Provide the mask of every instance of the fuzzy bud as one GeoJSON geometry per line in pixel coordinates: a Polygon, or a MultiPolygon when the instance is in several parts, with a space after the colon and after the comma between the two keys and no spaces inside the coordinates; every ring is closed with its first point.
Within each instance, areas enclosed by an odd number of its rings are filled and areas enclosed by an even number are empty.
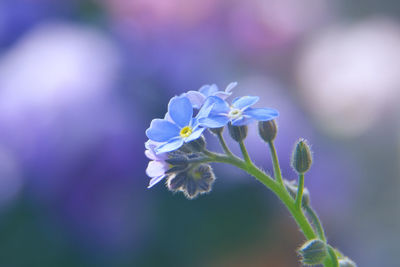
{"type": "Polygon", "coordinates": [[[322,264],[324,260],[328,255],[327,246],[325,242],[321,240],[317,239],[307,241],[298,251],[298,253],[302,258],[302,263],[306,265],[315,265],[322,264]]]}
{"type": "Polygon", "coordinates": [[[309,170],[311,166],[312,162],[312,156],[311,151],[307,142],[305,139],[300,139],[297,143],[292,154],[292,166],[295,171],[301,174],[303,174],[309,170]]]}
{"type": "Polygon", "coordinates": [[[258,128],[260,137],[266,142],[271,142],[276,138],[277,132],[277,125],[275,121],[276,120],[270,120],[266,121],[259,121],[258,124],[258,128]]]}
{"type": "Polygon", "coordinates": [[[339,261],[339,267],[357,267],[357,266],[353,261],[346,257],[347,258],[341,259],[339,261]]]}
{"type": "Polygon", "coordinates": [[[209,131],[213,134],[218,135],[222,133],[224,129],[224,127],[221,127],[217,128],[209,128],[209,131]]]}
{"type": "Polygon", "coordinates": [[[187,165],[188,163],[188,157],[182,154],[179,154],[175,155],[169,156],[171,157],[167,159],[164,161],[171,165],[176,166],[187,165]]]}
{"type": "Polygon", "coordinates": [[[205,137],[201,136],[200,137],[186,144],[187,148],[193,152],[199,152],[204,150],[206,145],[205,137]]]}
{"type": "Polygon", "coordinates": [[[230,122],[228,125],[228,128],[230,135],[235,141],[240,142],[244,140],[247,136],[248,127],[246,125],[240,126],[233,126],[230,122]]]}

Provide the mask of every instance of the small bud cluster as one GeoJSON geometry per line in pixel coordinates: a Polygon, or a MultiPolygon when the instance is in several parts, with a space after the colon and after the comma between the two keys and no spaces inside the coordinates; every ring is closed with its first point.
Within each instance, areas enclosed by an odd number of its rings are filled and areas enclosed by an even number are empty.
{"type": "Polygon", "coordinates": [[[302,245],[298,251],[298,253],[301,257],[301,260],[303,264],[308,265],[315,265],[322,264],[325,258],[328,256],[327,245],[324,241],[317,239],[307,241],[304,245],[302,245]]]}
{"type": "Polygon", "coordinates": [[[211,167],[209,164],[197,163],[196,160],[202,157],[201,151],[205,146],[204,138],[200,138],[184,145],[178,150],[168,153],[168,159],[164,160],[171,166],[165,173],[167,176],[167,180],[166,184],[169,190],[175,192],[183,192],[187,198],[192,199],[199,195],[210,191],[215,180],[215,176],[211,167]]]}

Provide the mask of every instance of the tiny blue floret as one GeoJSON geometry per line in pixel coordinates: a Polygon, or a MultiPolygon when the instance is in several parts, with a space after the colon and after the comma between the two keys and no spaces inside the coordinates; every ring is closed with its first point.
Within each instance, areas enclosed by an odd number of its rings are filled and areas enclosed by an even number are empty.
{"type": "Polygon", "coordinates": [[[208,116],[213,106],[213,103],[209,102],[200,109],[197,115],[193,119],[193,107],[189,99],[185,96],[176,96],[171,99],[168,106],[168,112],[165,119],[154,119],[151,123],[150,128],[146,130],[146,134],[149,139],[153,141],[163,143],[155,149],[157,154],[161,153],[170,152],[180,148],[183,144],[194,140],[200,137],[205,129],[205,128],[198,123],[200,119],[208,116]]]}
{"type": "Polygon", "coordinates": [[[201,87],[198,91],[187,91],[189,92],[182,94],[187,97],[188,97],[192,104],[194,108],[195,108],[199,109],[204,103],[209,96],[215,96],[220,98],[224,100],[232,94],[232,91],[235,86],[236,88],[237,82],[232,82],[226,87],[225,91],[220,91],[216,84],[209,85],[205,85],[201,87]]]}
{"type": "Polygon", "coordinates": [[[209,116],[200,119],[200,124],[205,127],[212,128],[217,128],[225,126],[229,121],[234,126],[241,126],[246,125],[254,121],[267,121],[276,118],[279,114],[277,110],[269,108],[251,108],[260,98],[256,96],[246,96],[239,98],[234,99],[231,105],[230,105],[224,100],[218,97],[212,96],[206,100],[205,106],[207,104],[209,107],[212,103],[214,105],[209,115],[209,116]]]}

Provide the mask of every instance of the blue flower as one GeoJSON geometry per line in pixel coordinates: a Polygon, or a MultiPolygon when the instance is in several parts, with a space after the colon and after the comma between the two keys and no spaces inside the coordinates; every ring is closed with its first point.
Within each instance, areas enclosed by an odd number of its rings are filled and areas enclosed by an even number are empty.
{"type": "Polygon", "coordinates": [[[225,91],[219,91],[218,87],[214,84],[210,85],[205,85],[201,87],[198,91],[189,91],[187,92],[182,95],[188,97],[191,102],[193,107],[199,109],[204,103],[209,96],[215,96],[220,98],[224,100],[232,94],[232,89],[237,86],[237,82],[232,82],[226,87],[225,91]]]}
{"type": "Polygon", "coordinates": [[[239,98],[234,99],[231,106],[225,101],[218,97],[210,96],[206,101],[205,105],[209,106],[214,105],[208,117],[201,118],[199,121],[202,126],[210,128],[217,128],[225,126],[229,121],[234,126],[239,126],[246,125],[254,121],[267,121],[276,118],[279,114],[277,110],[269,108],[251,108],[260,98],[256,96],[246,96],[239,98]]]}
{"type": "Polygon", "coordinates": [[[201,108],[195,118],[193,118],[193,107],[189,99],[185,96],[176,96],[171,99],[168,106],[168,111],[165,119],[154,119],[151,123],[150,128],[146,130],[146,134],[149,139],[153,141],[163,143],[154,150],[158,154],[173,151],[181,147],[185,143],[192,141],[200,137],[205,128],[199,124],[199,119],[203,118],[208,116],[213,106],[213,102],[209,102],[201,108]]]}
{"type": "Polygon", "coordinates": [[[169,164],[164,160],[168,159],[168,155],[169,154],[165,153],[156,154],[155,150],[158,145],[160,144],[151,140],[148,140],[145,144],[145,149],[146,147],[145,155],[152,161],[150,161],[146,170],[146,173],[151,179],[149,183],[148,188],[152,187],[159,182],[168,175],[164,174],[169,168],[169,164]]]}

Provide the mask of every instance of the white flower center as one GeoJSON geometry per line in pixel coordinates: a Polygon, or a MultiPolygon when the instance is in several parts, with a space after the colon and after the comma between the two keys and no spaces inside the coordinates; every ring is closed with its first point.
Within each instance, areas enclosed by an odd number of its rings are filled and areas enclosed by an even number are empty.
{"type": "Polygon", "coordinates": [[[228,115],[230,119],[236,119],[241,117],[243,112],[242,111],[242,110],[235,108],[231,108],[231,109],[228,115]]]}

